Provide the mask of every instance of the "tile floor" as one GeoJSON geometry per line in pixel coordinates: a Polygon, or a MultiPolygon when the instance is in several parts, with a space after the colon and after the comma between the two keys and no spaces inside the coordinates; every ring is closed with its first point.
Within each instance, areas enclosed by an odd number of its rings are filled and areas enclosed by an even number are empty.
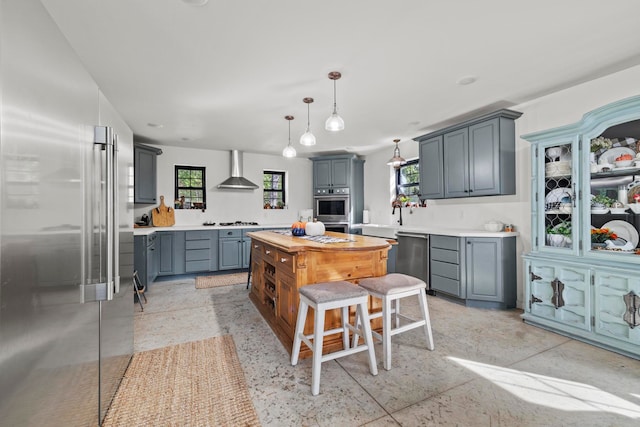
{"type": "MultiPolygon", "coordinates": [[[[143,313],[135,305],[135,350],[140,351],[225,334],[233,336],[255,407],[264,426],[422,426],[442,425],[463,426],[619,426],[640,424],[640,362],[632,359],[525,324],[520,319],[520,310],[499,311],[468,308],[437,297],[428,297],[436,350],[428,352],[422,329],[417,329],[393,337],[393,366],[389,372],[382,369],[382,344],[376,344],[379,372],[376,377],[369,374],[365,352],[323,363],[319,396],[313,397],[310,391],[311,370],[310,359],[301,360],[295,368],[290,365],[288,354],[250,301],[244,284],[210,289],[195,289],[193,277],[152,283],[147,294],[148,302],[143,313]]],[[[409,312],[417,308],[417,303],[404,302],[403,308],[409,312]]]]}

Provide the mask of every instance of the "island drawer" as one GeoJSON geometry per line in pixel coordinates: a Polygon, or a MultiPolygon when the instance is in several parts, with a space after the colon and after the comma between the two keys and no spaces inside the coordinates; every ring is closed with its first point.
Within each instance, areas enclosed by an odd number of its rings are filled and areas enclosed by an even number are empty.
{"type": "Polygon", "coordinates": [[[277,260],[279,267],[286,271],[288,270],[290,273],[294,273],[295,256],[289,253],[281,251],[277,251],[277,260]]]}
{"type": "Polygon", "coordinates": [[[275,263],[277,255],[277,251],[274,247],[267,245],[263,245],[262,248],[262,254],[264,259],[269,262],[274,263],[275,263]]]}

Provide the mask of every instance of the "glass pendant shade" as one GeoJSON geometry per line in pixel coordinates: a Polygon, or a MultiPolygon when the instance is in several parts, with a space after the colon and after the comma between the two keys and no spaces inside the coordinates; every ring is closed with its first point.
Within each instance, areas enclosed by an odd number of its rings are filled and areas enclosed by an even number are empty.
{"type": "Polygon", "coordinates": [[[401,157],[399,149],[398,144],[401,140],[397,139],[395,141],[394,139],[395,147],[393,157],[388,161],[387,165],[392,166],[396,169],[400,168],[400,166],[407,162],[406,161],[405,159],[401,157]]]}
{"type": "Polygon", "coordinates": [[[306,146],[312,146],[316,144],[316,137],[312,133],[310,129],[310,119],[309,117],[310,113],[309,111],[310,103],[314,102],[313,98],[307,98],[309,97],[303,99],[303,102],[307,104],[308,110],[308,119],[306,132],[300,137],[300,144],[306,146]]]}
{"type": "Polygon", "coordinates": [[[328,119],[326,121],[325,126],[325,130],[334,132],[344,130],[344,121],[337,113],[337,111],[334,111],[328,119]]]}
{"type": "Polygon", "coordinates": [[[291,158],[296,157],[296,152],[295,148],[291,146],[291,120],[295,119],[293,118],[295,117],[287,115],[285,118],[289,123],[289,134],[288,145],[283,149],[282,153],[283,157],[287,158],[291,158]]]}
{"type": "Polygon", "coordinates": [[[310,129],[306,129],[308,130],[301,136],[300,140],[300,144],[306,146],[312,146],[316,144],[316,140],[315,136],[311,133],[310,129]]]}
{"type": "Polygon", "coordinates": [[[287,145],[283,150],[282,155],[284,156],[282,157],[291,158],[296,157],[296,153],[297,155],[295,148],[290,145],[287,145]]]}
{"type": "Polygon", "coordinates": [[[336,80],[341,78],[341,73],[335,71],[328,74],[329,79],[333,80],[334,86],[334,96],[333,111],[330,117],[326,120],[325,125],[325,129],[328,131],[335,132],[344,130],[344,120],[339,116],[337,112],[336,95],[336,80]]]}

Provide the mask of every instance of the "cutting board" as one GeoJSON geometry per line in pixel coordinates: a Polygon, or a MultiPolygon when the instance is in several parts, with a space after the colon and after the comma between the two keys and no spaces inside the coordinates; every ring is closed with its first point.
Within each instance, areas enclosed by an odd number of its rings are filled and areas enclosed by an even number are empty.
{"type": "Polygon", "coordinates": [[[160,196],[160,205],[156,208],[152,209],[152,220],[153,226],[160,227],[173,226],[175,223],[175,210],[171,207],[167,207],[164,203],[164,196],[160,196]]]}

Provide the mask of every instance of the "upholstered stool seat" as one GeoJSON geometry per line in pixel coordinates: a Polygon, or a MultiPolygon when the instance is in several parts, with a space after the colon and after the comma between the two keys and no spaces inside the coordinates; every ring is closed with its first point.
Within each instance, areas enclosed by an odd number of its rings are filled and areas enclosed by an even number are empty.
{"type": "MultiPolygon", "coordinates": [[[[373,296],[382,300],[382,311],[370,314],[370,319],[383,318],[382,334],[372,331],[373,335],[383,342],[383,365],[386,370],[391,370],[391,336],[399,334],[409,330],[423,326],[427,340],[427,348],[433,351],[434,345],[426,297],[426,283],[418,278],[403,274],[394,273],[383,276],[363,279],[358,284],[373,296]],[[400,314],[400,299],[414,295],[418,297],[422,318],[419,320],[400,314]],[[400,319],[410,322],[400,326],[400,319]],[[394,318],[394,324],[392,327],[392,314],[394,318]]],[[[354,344],[358,341],[357,331],[353,337],[354,344]]],[[[356,319],[356,328],[360,320],[356,319]]]]}
{"type": "Polygon", "coordinates": [[[312,382],[311,386],[313,395],[319,394],[321,363],[362,351],[368,351],[370,374],[377,375],[377,368],[373,343],[373,339],[367,307],[369,294],[365,289],[345,281],[322,283],[304,286],[299,289],[300,302],[296,325],[291,359],[291,363],[294,367],[298,361],[301,346],[303,342],[312,350],[312,382]],[[343,333],[343,350],[322,355],[324,336],[330,335],[343,333]],[[341,327],[325,331],[324,327],[326,310],[336,309],[341,308],[341,327]],[[309,306],[314,309],[314,333],[309,335],[303,334],[309,306]],[[361,328],[357,329],[349,323],[349,308],[352,304],[356,306],[356,318],[363,319],[361,328]],[[349,331],[364,337],[364,345],[349,345],[349,331]]]}

